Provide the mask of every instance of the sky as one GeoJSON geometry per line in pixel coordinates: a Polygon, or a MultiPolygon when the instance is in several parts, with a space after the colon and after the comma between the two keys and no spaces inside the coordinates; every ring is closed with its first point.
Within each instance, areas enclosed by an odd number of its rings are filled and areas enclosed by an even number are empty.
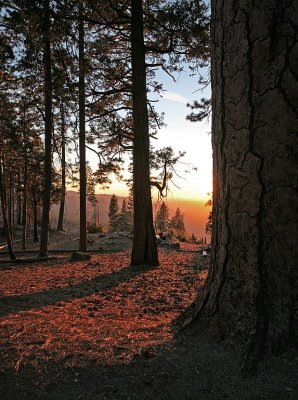
{"type": "Polygon", "coordinates": [[[191,112],[190,108],[186,107],[186,103],[198,100],[203,96],[210,97],[210,89],[205,90],[203,94],[199,89],[198,76],[190,76],[186,71],[181,73],[176,83],[165,72],[161,72],[160,77],[166,91],[162,94],[163,98],[159,102],[157,108],[161,111],[165,111],[165,119],[166,127],[161,129],[158,135],[159,139],[157,145],[161,147],[171,145],[175,151],[185,151],[186,155],[183,157],[182,161],[197,168],[197,171],[192,171],[186,174],[182,174],[186,167],[182,165],[177,168],[184,179],[176,178],[175,183],[181,189],[173,188],[173,196],[176,198],[193,199],[191,200],[206,198],[208,192],[212,192],[212,165],[211,132],[210,120],[200,123],[195,123],[186,120],[186,116],[191,112]]]}
{"type": "MultiPolygon", "coordinates": [[[[159,98],[159,102],[154,104],[157,110],[165,113],[164,119],[166,126],[160,129],[157,136],[158,140],[153,141],[154,147],[159,148],[167,146],[172,146],[176,154],[179,151],[185,151],[186,155],[181,159],[184,164],[177,165],[177,171],[182,178],[175,178],[174,182],[179,188],[172,185],[171,190],[170,197],[174,199],[203,200],[208,198],[207,193],[212,192],[212,158],[210,126],[210,121],[199,123],[190,122],[186,120],[186,115],[190,113],[190,109],[185,106],[187,102],[210,96],[210,89],[208,88],[203,92],[199,89],[198,76],[191,76],[189,71],[181,72],[179,76],[176,76],[176,82],[167,74],[163,71],[158,71],[157,76],[157,80],[162,83],[165,90],[159,98]],[[192,170],[188,166],[197,167],[196,171],[192,170]],[[183,172],[188,169],[188,173],[183,172]]],[[[97,193],[102,193],[115,194],[119,196],[127,195],[127,188],[125,184],[114,180],[109,189],[104,191],[98,188],[97,193]]],[[[96,160],[92,158],[92,154],[87,154],[90,159],[91,165],[96,166],[96,160]]],[[[148,98],[153,98],[153,94],[149,94],[148,98]]]]}

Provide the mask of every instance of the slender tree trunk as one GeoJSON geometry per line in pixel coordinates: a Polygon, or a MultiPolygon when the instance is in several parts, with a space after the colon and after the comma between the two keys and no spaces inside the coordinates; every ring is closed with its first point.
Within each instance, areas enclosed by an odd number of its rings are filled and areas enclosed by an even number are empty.
{"type": "Polygon", "coordinates": [[[212,0],[213,36],[212,88],[213,110],[214,199],[213,210],[213,251],[211,267],[204,290],[203,296],[198,297],[195,313],[208,319],[213,331],[217,330],[223,335],[239,339],[247,343],[248,350],[245,364],[245,368],[253,368],[260,357],[267,352],[276,352],[286,347],[289,337],[298,337],[298,271],[297,266],[298,237],[297,233],[298,209],[297,175],[298,167],[298,102],[297,95],[298,47],[295,39],[298,29],[298,2],[276,2],[273,8],[271,0],[265,0],[259,8],[252,2],[212,0]]]}
{"type": "Polygon", "coordinates": [[[13,217],[13,213],[12,196],[12,189],[13,191],[12,184],[12,172],[10,168],[9,173],[9,187],[8,206],[8,219],[9,227],[12,239],[13,239],[13,223],[12,221],[13,217]]]}
{"type": "Polygon", "coordinates": [[[20,171],[18,168],[18,181],[17,198],[17,224],[20,225],[21,225],[22,217],[22,203],[21,188],[21,184],[20,171]]]}
{"type": "MultiPolygon", "coordinates": [[[[4,181],[3,179],[3,175],[2,170],[3,172],[2,158],[2,154],[0,154],[0,193],[2,209],[2,213],[3,219],[4,229],[6,237],[8,249],[11,260],[15,260],[16,258],[15,253],[14,255],[13,244],[10,229],[7,216],[7,215],[6,194],[4,181]]],[[[1,146],[2,148],[2,143],[1,146]]]]}
{"type": "Polygon", "coordinates": [[[79,250],[86,253],[87,247],[87,237],[86,214],[86,193],[87,189],[86,166],[86,158],[85,135],[85,51],[84,47],[85,43],[85,36],[83,16],[83,0],[81,0],[79,4],[79,142],[80,164],[80,237],[79,250]]]}
{"type": "Polygon", "coordinates": [[[62,190],[61,197],[59,213],[57,230],[63,231],[64,213],[65,204],[66,188],[66,159],[65,138],[65,121],[64,108],[64,104],[65,103],[61,102],[61,174],[62,172],[61,181],[62,190]]]}
{"type": "Polygon", "coordinates": [[[32,196],[33,214],[33,240],[34,242],[38,242],[39,241],[38,234],[38,204],[34,188],[32,191],[32,196]]]}
{"type": "Polygon", "coordinates": [[[93,203],[93,224],[96,226],[97,217],[96,212],[96,203],[93,203]]]}
{"type": "MultiPolygon", "coordinates": [[[[13,228],[15,224],[16,210],[15,198],[16,190],[14,186],[12,184],[11,202],[12,200],[12,226],[13,228]]],[[[12,233],[13,235],[13,232],[12,233]]]]}
{"type": "Polygon", "coordinates": [[[50,31],[50,4],[49,0],[44,0],[44,52],[43,56],[44,74],[45,107],[45,146],[44,169],[44,181],[43,204],[41,227],[40,248],[39,256],[42,257],[47,256],[48,250],[49,215],[50,208],[52,177],[52,154],[51,150],[52,128],[52,83],[51,60],[50,31]]]}
{"type": "Polygon", "coordinates": [[[145,54],[143,31],[143,19],[142,0],[132,0],[131,36],[133,89],[132,88],[133,102],[134,136],[133,151],[133,183],[134,205],[134,236],[132,253],[131,258],[131,265],[135,266],[140,265],[146,265],[155,266],[159,264],[158,259],[157,247],[153,222],[153,216],[151,196],[150,179],[149,152],[149,134],[146,86],[146,77],[145,54]]]}
{"type": "Polygon", "coordinates": [[[28,162],[27,157],[27,152],[25,148],[24,161],[24,166],[23,187],[23,211],[22,216],[23,214],[22,229],[22,250],[25,250],[26,248],[27,225],[27,210],[28,184],[28,165],[27,167],[28,162]]]}

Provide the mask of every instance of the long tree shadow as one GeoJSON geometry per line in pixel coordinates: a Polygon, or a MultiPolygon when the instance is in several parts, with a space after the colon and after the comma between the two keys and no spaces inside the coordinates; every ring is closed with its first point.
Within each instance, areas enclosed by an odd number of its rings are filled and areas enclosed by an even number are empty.
{"type": "Polygon", "coordinates": [[[0,397],[6,400],[37,399],[52,400],[70,400],[77,399],[92,400],[96,399],[107,400],[196,400],[223,400],[227,399],[260,400],[292,400],[297,399],[298,389],[294,372],[298,365],[298,360],[295,355],[287,354],[289,365],[280,359],[274,360],[269,371],[263,369],[261,374],[243,378],[239,372],[241,364],[241,356],[229,348],[202,334],[180,338],[173,341],[169,349],[162,346],[155,347],[136,355],[129,363],[105,364],[96,364],[86,362],[85,366],[76,365],[66,366],[63,359],[58,362],[49,359],[42,369],[36,369],[32,363],[17,371],[10,369],[4,370],[1,375],[0,388],[0,397]]]}
{"type": "Polygon", "coordinates": [[[0,317],[21,311],[25,311],[55,304],[61,302],[66,302],[85,297],[111,289],[117,286],[121,283],[129,280],[139,275],[148,271],[149,269],[145,267],[140,268],[124,267],[118,271],[103,275],[97,276],[94,278],[86,280],[80,283],[52,289],[40,292],[36,292],[24,295],[16,296],[3,296],[0,300],[0,317]]]}

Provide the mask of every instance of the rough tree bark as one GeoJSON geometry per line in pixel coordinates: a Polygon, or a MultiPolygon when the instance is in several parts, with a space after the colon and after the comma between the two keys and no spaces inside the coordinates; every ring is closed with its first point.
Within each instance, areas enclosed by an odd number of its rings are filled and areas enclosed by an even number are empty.
{"type": "Polygon", "coordinates": [[[51,59],[50,28],[50,4],[49,0],[44,0],[43,4],[44,14],[44,52],[43,56],[44,74],[45,109],[45,145],[44,168],[44,182],[43,205],[40,240],[40,249],[39,256],[43,257],[47,256],[48,250],[49,213],[50,211],[51,189],[52,183],[52,153],[51,149],[52,129],[52,82],[51,59]]]}
{"type": "Polygon", "coordinates": [[[134,205],[134,235],[131,262],[132,266],[143,265],[158,266],[158,258],[157,247],[153,222],[152,202],[151,198],[149,156],[149,135],[146,84],[145,50],[144,46],[143,29],[143,21],[142,0],[132,0],[131,35],[133,88],[132,87],[133,107],[134,133],[133,154],[133,183],[134,205]]]}
{"type": "Polygon", "coordinates": [[[223,336],[236,337],[246,344],[247,352],[245,368],[253,368],[262,354],[275,352],[284,348],[289,337],[297,337],[298,282],[297,278],[298,240],[297,230],[298,210],[297,176],[298,168],[298,45],[297,41],[298,23],[298,3],[286,0],[281,2],[267,0],[250,2],[242,0],[213,0],[212,5],[212,33],[213,37],[212,76],[214,184],[213,227],[213,251],[211,267],[203,293],[198,297],[194,314],[205,318],[213,330],[221,332],[223,336]]]}

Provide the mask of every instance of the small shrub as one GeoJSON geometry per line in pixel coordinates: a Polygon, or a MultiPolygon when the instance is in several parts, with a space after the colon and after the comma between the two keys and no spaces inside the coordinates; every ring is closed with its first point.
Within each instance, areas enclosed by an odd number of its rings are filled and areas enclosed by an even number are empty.
{"type": "Polygon", "coordinates": [[[90,233],[102,233],[103,231],[103,227],[99,225],[97,225],[93,223],[87,225],[87,232],[90,233]]]}

